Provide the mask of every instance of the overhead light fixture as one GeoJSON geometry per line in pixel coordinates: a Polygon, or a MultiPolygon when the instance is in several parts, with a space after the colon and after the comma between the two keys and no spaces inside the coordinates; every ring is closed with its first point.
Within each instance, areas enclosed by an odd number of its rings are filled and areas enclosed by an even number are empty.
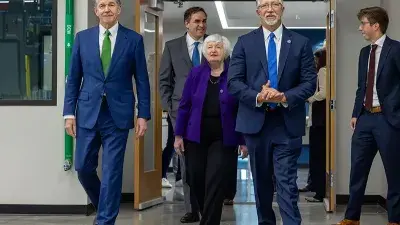
{"type": "MultiPolygon", "coordinates": [[[[10,2],[7,0],[0,0],[0,4],[5,3],[3,4],[7,4],[10,2]]],[[[32,3],[36,1],[33,0],[24,0],[25,3],[32,3]]]]}
{"type": "Polygon", "coordinates": [[[144,30],[145,32],[154,33],[156,31],[154,30],[153,30],[145,28],[144,30]]]}
{"type": "MultiPolygon", "coordinates": [[[[217,12],[221,23],[222,29],[242,30],[251,29],[256,29],[259,27],[246,27],[248,26],[242,27],[232,27],[228,26],[227,18],[225,10],[222,1],[214,1],[217,12]]],[[[285,28],[292,29],[326,29],[326,27],[287,27],[285,28]]]]}

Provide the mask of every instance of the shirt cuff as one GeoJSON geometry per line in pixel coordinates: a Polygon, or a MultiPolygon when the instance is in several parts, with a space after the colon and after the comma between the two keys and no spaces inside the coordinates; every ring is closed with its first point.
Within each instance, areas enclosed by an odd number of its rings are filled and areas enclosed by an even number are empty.
{"type": "Polygon", "coordinates": [[[259,92],[256,97],[256,101],[255,99],[256,103],[256,107],[261,107],[263,103],[258,103],[257,101],[259,94],[259,92]]]}
{"type": "Polygon", "coordinates": [[[75,119],[75,116],[73,115],[66,115],[65,114],[64,119],[75,119]]]}
{"type": "Polygon", "coordinates": [[[284,102],[286,103],[281,103],[281,105],[285,108],[289,107],[288,106],[288,103],[284,102]]]}

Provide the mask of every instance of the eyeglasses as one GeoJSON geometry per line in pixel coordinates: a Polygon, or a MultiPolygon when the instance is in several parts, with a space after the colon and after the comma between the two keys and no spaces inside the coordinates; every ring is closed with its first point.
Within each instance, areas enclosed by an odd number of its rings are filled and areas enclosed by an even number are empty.
{"type": "Polygon", "coordinates": [[[265,3],[258,6],[257,8],[260,9],[270,9],[268,8],[276,9],[280,8],[282,4],[279,2],[271,2],[273,3],[268,4],[270,3],[265,3]]]}

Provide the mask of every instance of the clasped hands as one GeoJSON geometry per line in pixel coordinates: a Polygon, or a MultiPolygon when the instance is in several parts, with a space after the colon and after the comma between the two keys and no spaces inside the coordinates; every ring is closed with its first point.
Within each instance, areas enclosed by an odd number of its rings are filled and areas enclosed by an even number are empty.
{"type": "Polygon", "coordinates": [[[268,80],[267,84],[263,85],[262,87],[262,91],[258,94],[257,98],[257,102],[260,103],[266,102],[275,103],[282,103],[286,102],[286,98],[283,92],[279,92],[279,91],[275,89],[270,87],[270,81],[268,80]]]}

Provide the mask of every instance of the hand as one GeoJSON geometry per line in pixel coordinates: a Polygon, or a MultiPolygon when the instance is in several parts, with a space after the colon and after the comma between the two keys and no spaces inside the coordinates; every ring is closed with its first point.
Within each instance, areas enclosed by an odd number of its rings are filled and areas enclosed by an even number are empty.
{"type": "Polygon", "coordinates": [[[240,145],[239,148],[241,152],[241,158],[243,159],[248,157],[248,150],[246,146],[242,145],[240,145]]]}
{"type": "Polygon", "coordinates": [[[175,150],[178,155],[182,155],[185,150],[184,151],[184,147],[183,138],[180,136],[176,136],[175,139],[174,146],[175,150]]]}
{"type": "Polygon", "coordinates": [[[270,87],[270,81],[268,81],[267,84],[263,85],[262,90],[259,94],[259,96],[257,100],[259,102],[264,102],[279,103],[287,101],[283,93],[276,90],[277,89],[271,88],[270,87]]]}
{"type": "Polygon", "coordinates": [[[352,118],[350,122],[350,126],[353,131],[355,130],[356,122],[357,122],[357,118],[352,118]]]}
{"type": "Polygon", "coordinates": [[[67,134],[73,137],[76,137],[76,122],[75,118],[69,118],[65,120],[65,127],[67,134]]]}
{"type": "Polygon", "coordinates": [[[279,94],[280,96],[280,92],[275,89],[270,87],[270,81],[268,80],[267,84],[263,85],[262,89],[263,90],[261,91],[266,93],[266,100],[274,98],[278,96],[279,94]]]}
{"type": "Polygon", "coordinates": [[[138,117],[135,131],[137,136],[137,137],[141,137],[144,136],[144,135],[147,130],[147,120],[143,118],[139,118],[138,117]]]}

